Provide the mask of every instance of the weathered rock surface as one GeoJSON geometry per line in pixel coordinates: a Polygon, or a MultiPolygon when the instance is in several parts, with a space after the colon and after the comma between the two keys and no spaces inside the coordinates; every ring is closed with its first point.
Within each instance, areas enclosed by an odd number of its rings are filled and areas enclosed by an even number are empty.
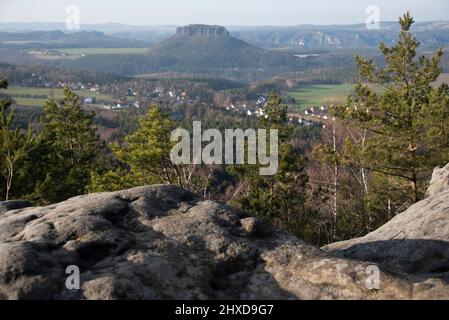
{"type": "MultiPolygon", "coordinates": [[[[418,273],[398,275],[381,269],[379,290],[370,290],[366,284],[368,279],[367,267],[373,264],[335,256],[305,243],[290,234],[272,229],[243,212],[215,202],[198,198],[184,190],[173,186],[147,186],[119,192],[94,194],[75,198],[47,207],[25,208],[8,211],[0,216],[0,299],[422,299],[449,298],[449,286],[445,280],[438,277],[421,276],[420,271],[432,271],[423,263],[418,273]],[[65,271],[68,265],[77,265],[81,272],[81,290],[68,290],[65,285],[67,275],[65,271]]],[[[442,220],[426,220],[422,211],[422,228],[415,228],[412,233],[428,230],[441,235],[441,242],[447,229],[442,213],[434,216],[442,220]]],[[[429,198],[422,209],[438,211],[435,207],[449,206],[448,198],[429,198]]],[[[441,247],[429,248],[433,257],[441,247]]],[[[441,261],[447,259],[447,251],[441,251],[441,261]]],[[[442,265],[435,260],[435,267],[442,265]]]]}
{"type": "Polygon", "coordinates": [[[376,262],[386,270],[399,274],[419,275],[420,277],[439,278],[447,282],[449,281],[449,189],[447,185],[449,181],[449,165],[444,168],[435,169],[426,199],[417,203],[404,212],[398,215],[382,227],[370,233],[364,237],[332,244],[322,249],[339,257],[376,262]]]}
{"type": "Polygon", "coordinates": [[[446,165],[446,166],[442,168],[438,167],[433,171],[433,174],[430,183],[429,187],[426,193],[426,197],[432,196],[442,192],[446,190],[449,190],[449,164],[446,165]]]}

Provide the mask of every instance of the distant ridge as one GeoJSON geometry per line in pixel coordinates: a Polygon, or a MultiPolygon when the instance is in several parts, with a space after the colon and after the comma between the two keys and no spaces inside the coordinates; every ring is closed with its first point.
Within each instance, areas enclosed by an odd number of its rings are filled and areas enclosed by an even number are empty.
{"type": "MultiPolygon", "coordinates": [[[[121,38],[125,40],[138,40],[147,43],[155,43],[174,35],[174,33],[194,36],[199,35],[206,35],[219,36],[226,34],[258,47],[269,48],[324,49],[344,48],[342,49],[378,48],[380,41],[390,45],[396,39],[399,28],[397,22],[385,22],[380,22],[379,29],[368,30],[365,23],[342,25],[325,25],[301,24],[294,26],[234,26],[225,28],[220,26],[211,26],[200,24],[196,24],[183,27],[169,26],[136,26],[113,23],[105,24],[81,24],[81,31],[99,31],[109,36],[121,38]]],[[[449,46],[449,21],[430,21],[428,22],[418,22],[411,28],[423,46],[431,47],[440,46],[449,46]]],[[[51,31],[58,30],[67,31],[64,23],[0,23],[0,31],[51,31]]]]}
{"type": "Polygon", "coordinates": [[[0,47],[21,49],[30,48],[40,48],[51,49],[81,47],[103,47],[107,48],[114,47],[144,47],[148,45],[147,43],[131,39],[126,39],[110,36],[98,31],[89,31],[65,32],[58,30],[51,31],[13,32],[0,31],[0,47]]]}
{"type": "Polygon", "coordinates": [[[123,75],[133,75],[166,72],[179,72],[183,73],[217,75],[233,78],[233,77],[244,78],[249,76],[255,79],[272,76],[299,68],[303,62],[292,55],[256,47],[234,37],[223,26],[195,24],[177,28],[176,33],[167,39],[150,46],[146,55],[134,56],[123,56],[119,55],[107,56],[98,55],[94,56],[87,56],[79,59],[64,62],[63,67],[94,70],[108,72],[117,72],[123,75]]]}

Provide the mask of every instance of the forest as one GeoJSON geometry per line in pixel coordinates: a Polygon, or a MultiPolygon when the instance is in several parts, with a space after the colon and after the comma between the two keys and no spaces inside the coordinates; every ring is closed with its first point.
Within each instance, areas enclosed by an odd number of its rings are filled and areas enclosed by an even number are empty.
{"type": "MultiPolygon", "coordinates": [[[[442,71],[443,50],[436,50],[430,55],[418,55],[419,43],[411,32],[413,18],[408,13],[400,19],[401,30],[395,43],[390,46],[382,44],[380,50],[383,62],[377,58],[357,56],[355,60],[357,83],[354,91],[345,102],[330,107],[331,125],[294,126],[289,122],[287,108],[276,90],[270,93],[264,111],[266,117],[248,118],[199,104],[175,109],[159,103],[112,117],[108,112],[93,113],[82,109],[79,96],[65,86],[62,100],[48,99],[40,112],[26,128],[17,124],[28,121],[11,106],[11,99],[4,94],[0,95],[0,160],[1,164],[0,195],[1,200],[26,199],[38,205],[52,204],[79,195],[95,192],[111,191],[151,184],[175,184],[207,198],[221,201],[248,211],[279,228],[287,230],[312,243],[321,245],[364,235],[384,224],[406,208],[422,199],[433,168],[449,162],[449,86],[444,83],[434,85],[442,71]],[[260,165],[175,165],[170,160],[169,154],[174,142],[170,140],[170,134],[177,126],[189,129],[194,119],[200,120],[206,128],[238,128],[277,129],[279,133],[279,169],[273,177],[258,175],[260,165]],[[99,133],[100,125],[109,121],[122,128],[119,133],[107,138],[99,133]],[[373,90],[373,84],[382,87],[381,91],[373,90]]],[[[0,88],[6,89],[10,80],[18,81],[21,73],[4,66],[0,88]]],[[[98,75],[98,82],[104,81],[108,75],[98,75]]],[[[219,86],[232,86],[220,82],[219,86]]]]}

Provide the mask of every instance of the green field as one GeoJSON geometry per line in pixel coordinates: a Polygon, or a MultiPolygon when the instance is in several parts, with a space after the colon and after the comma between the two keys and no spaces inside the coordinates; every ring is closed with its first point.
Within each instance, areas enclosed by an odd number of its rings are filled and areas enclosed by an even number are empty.
{"type": "MultiPolygon", "coordinates": [[[[63,98],[63,90],[61,89],[42,88],[10,86],[4,92],[10,96],[15,100],[18,105],[25,106],[43,106],[46,100],[52,98],[57,100],[63,98]],[[33,95],[46,96],[46,98],[36,98],[32,97],[28,98],[20,97],[20,95],[33,95]]],[[[112,100],[112,96],[108,95],[96,93],[92,93],[87,90],[77,90],[73,91],[80,96],[85,97],[94,97],[98,100],[112,100]]]]}
{"type": "Polygon", "coordinates": [[[80,56],[84,54],[85,55],[109,54],[144,54],[149,50],[146,48],[69,48],[65,49],[58,49],[59,52],[66,53],[66,54],[80,56]]]}
{"type": "Polygon", "coordinates": [[[313,107],[317,107],[333,103],[339,103],[344,102],[345,98],[353,91],[355,86],[352,84],[339,84],[335,85],[300,85],[296,88],[292,90],[284,93],[286,96],[290,96],[295,98],[296,104],[292,106],[292,111],[299,112],[308,108],[313,107]]]}

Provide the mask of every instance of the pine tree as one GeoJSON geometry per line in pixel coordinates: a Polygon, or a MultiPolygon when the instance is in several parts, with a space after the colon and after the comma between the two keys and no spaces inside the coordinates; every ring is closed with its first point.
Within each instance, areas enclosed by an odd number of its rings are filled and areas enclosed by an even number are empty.
{"type": "Polygon", "coordinates": [[[139,127],[136,132],[125,137],[124,143],[110,145],[115,157],[120,164],[119,168],[105,172],[94,172],[92,175],[92,183],[88,189],[92,192],[96,192],[108,190],[118,190],[126,188],[151,184],[172,184],[177,185],[195,192],[200,192],[205,183],[208,178],[201,177],[198,171],[201,166],[189,165],[176,165],[171,161],[170,154],[173,147],[176,143],[170,140],[171,134],[176,125],[161,108],[156,105],[153,105],[146,116],[140,120],[139,127]]]}
{"type": "MultiPolygon", "coordinates": [[[[17,177],[24,174],[24,163],[34,142],[31,129],[25,134],[21,133],[20,127],[13,129],[12,125],[14,118],[14,111],[10,110],[11,100],[7,97],[0,97],[0,128],[1,132],[0,141],[0,151],[1,173],[4,179],[4,186],[3,190],[5,200],[9,200],[13,193],[19,195],[21,194],[21,190],[15,190],[14,188],[17,177]]],[[[0,89],[6,89],[8,85],[7,81],[4,79],[0,81],[0,89]]]]}
{"type": "Polygon", "coordinates": [[[386,66],[378,69],[371,60],[357,57],[356,60],[360,78],[354,93],[344,105],[334,108],[335,115],[351,126],[368,131],[363,149],[358,143],[348,140],[346,144],[346,154],[350,164],[391,177],[397,181],[401,182],[408,191],[408,198],[412,203],[421,199],[430,171],[437,165],[441,165],[449,160],[448,138],[449,132],[449,107],[448,88],[445,84],[436,89],[432,84],[440,74],[439,64],[443,54],[442,50],[437,50],[433,57],[417,56],[419,44],[410,31],[414,21],[408,12],[399,20],[401,30],[397,44],[391,47],[381,44],[380,48],[385,58],[386,66]]]}
{"type": "Polygon", "coordinates": [[[87,185],[90,181],[90,174],[95,166],[95,159],[98,152],[99,144],[95,128],[93,124],[94,114],[85,113],[81,108],[78,96],[65,87],[63,99],[58,103],[53,100],[48,100],[44,107],[44,115],[42,119],[43,128],[38,138],[42,145],[41,150],[46,153],[44,164],[45,179],[37,184],[35,195],[42,202],[57,202],[78,195],[85,194],[87,185]]]}
{"type": "Polygon", "coordinates": [[[277,173],[271,176],[260,176],[259,171],[260,165],[234,166],[229,170],[247,183],[247,189],[243,196],[238,198],[238,202],[243,209],[250,211],[262,218],[273,223],[278,226],[294,232],[304,238],[312,241],[314,236],[313,226],[315,217],[312,212],[307,209],[306,203],[307,199],[306,186],[308,179],[304,169],[305,161],[294,148],[291,142],[293,131],[287,120],[287,107],[281,104],[281,100],[275,92],[271,92],[265,110],[265,116],[260,117],[259,124],[259,129],[278,129],[279,145],[279,165],[277,173]]]}

